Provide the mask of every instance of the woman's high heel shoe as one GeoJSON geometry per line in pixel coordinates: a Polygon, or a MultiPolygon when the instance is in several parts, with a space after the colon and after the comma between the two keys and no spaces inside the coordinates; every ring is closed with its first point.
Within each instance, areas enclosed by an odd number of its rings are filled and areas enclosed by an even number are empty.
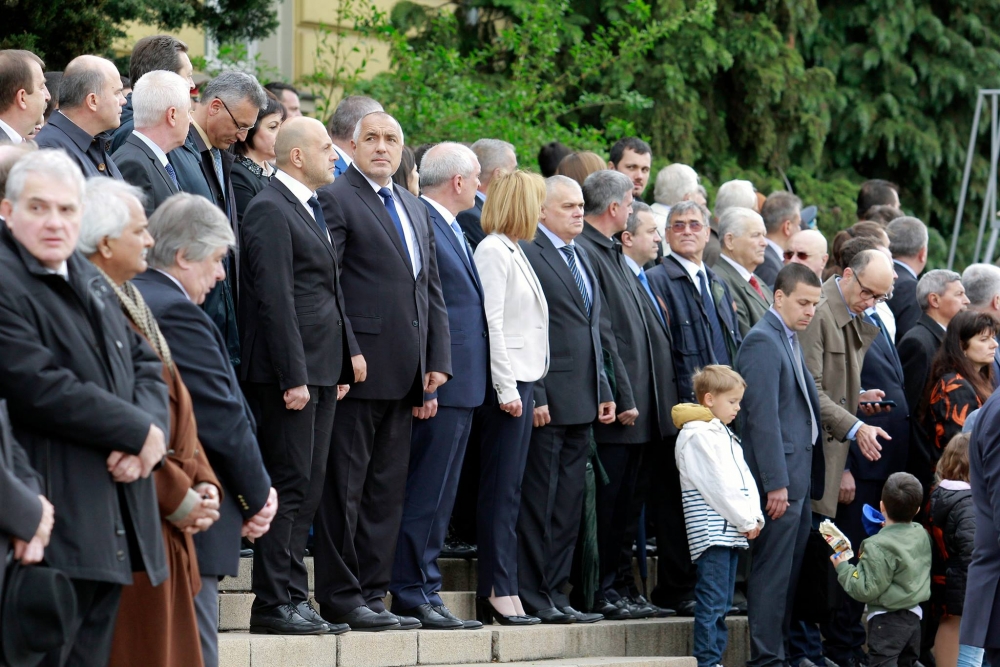
{"type": "Polygon", "coordinates": [[[541,622],[539,618],[527,615],[521,615],[505,616],[499,613],[493,606],[488,597],[476,597],[476,619],[485,625],[489,625],[495,620],[498,624],[508,626],[523,626],[539,624],[541,622]]]}

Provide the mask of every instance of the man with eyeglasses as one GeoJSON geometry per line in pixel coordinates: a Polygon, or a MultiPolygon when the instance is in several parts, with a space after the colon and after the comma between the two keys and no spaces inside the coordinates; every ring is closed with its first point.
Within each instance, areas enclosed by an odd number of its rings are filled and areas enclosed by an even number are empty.
{"type": "Polygon", "coordinates": [[[256,123],[259,111],[266,105],[266,94],[254,76],[238,71],[228,71],[221,74],[206,85],[201,97],[201,102],[191,114],[191,122],[185,143],[168,154],[170,164],[175,172],[180,190],[205,197],[227,214],[236,238],[236,245],[225,261],[226,279],[218,282],[202,306],[224,335],[232,364],[237,367],[240,362],[239,336],[236,324],[240,246],[240,237],[233,189],[230,174],[235,157],[227,149],[238,139],[243,140],[256,123]]]}
{"type": "Polygon", "coordinates": [[[827,240],[822,233],[814,229],[807,229],[795,233],[789,241],[788,247],[784,252],[784,264],[797,263],[805,265],[810,269],[821,279],[829,257],[827,240]]]}

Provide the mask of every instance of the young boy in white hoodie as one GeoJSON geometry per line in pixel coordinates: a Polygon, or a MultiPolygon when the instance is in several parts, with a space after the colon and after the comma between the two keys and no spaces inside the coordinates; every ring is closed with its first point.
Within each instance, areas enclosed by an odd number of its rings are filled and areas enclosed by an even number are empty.
{"type": "Polygon", "coordinates": [[[685,522],[692,561],[698,566],[695,590],[694,654],[700,667],[715,667],[720,664],[727,641],[726,613],[732,605],[739,550],[749,548],[748,540],[756,538],[764,523],[757,486],[745,462],[739,440],[727,426],[738,414],[746,383],[740,375],[727,366],[709,365],[694,373],[693,385],[699,404],[678,404],[672,410],[673,421],[680,430],[676,443],[675,455],[680,475],[685,522]]]}

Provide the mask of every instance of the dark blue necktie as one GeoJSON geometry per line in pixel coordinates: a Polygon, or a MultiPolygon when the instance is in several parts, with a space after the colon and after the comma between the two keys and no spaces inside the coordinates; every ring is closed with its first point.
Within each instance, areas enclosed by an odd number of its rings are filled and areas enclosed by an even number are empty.
{"type": "Polygon", "coordinates": [[[319,228],[322,237],[328,239],[328,230],[323,213],[322,208],[316,196],[315,195],[309,198],[308,203],[313,212],[316,224],[319,228]]]}
{"type": "Polygon", "coordinates": [[[666,323],[661,309],[658,302],[652,292],[647,277],[643,271],[641,271],[637,274],[637,278],[642,285],[647,295],[651,300],[653,309],[659,318],[662,324],[666,327],[666,323]]]}
{"type": "Polygon", "coordinates": [[[698,274],[701,287],[701,296],[704,308],[709,321],[709,325],[711,333],[712,345],[716,363],[729,366],[731,362],[723,333],[721,324],[711,291],[704,271],[700,270],[698,274]]]}
{"type": "Polygon", "coordinates": [[[588,293],[576,260],[574,245],[565,245],[560,248],[567,260],[568,267],[576,285],[581,294],[587,315],[590,317],[592,308],[592,300],[588,293]]]}
{"type": "Polygon", "coordinates": [[[401,221],[395,208],[393,196],[391,191],[388,187],[383,187],[377,192],[383,201],[385,208],[393,223],[401,241],[402,245],[408,256],[409,251],[401,221]]]}
{"type": "Polygon", "coordinates": [[[179,189],[179,186],[177,178],[176,173],[172,165],[168,162],[165,166],[165,170],[175,186],[179,189]]]}
{"type": "Polygon", "coordinates": [[[902,371],[901,362],[898,356],[898,353],[886,328],[883,322],[876,312],[866,316],[868,321],[878,326],[889,350],[890,358],[892,359],[897,375],[902,378],[902,371]]]}

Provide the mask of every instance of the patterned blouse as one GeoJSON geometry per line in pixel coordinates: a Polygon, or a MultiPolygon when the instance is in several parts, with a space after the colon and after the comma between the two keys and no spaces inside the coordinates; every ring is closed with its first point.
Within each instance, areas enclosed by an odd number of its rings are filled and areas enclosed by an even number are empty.
{"type": "Polygon", "coordinates": [[[980,407],[982,403],[972,384],[958,373],[952,372],[946,374],[933,386],[930,396],[926,420],[927,431],[930,435],[939,454],[946,447],[951,438],[960,433],[969,414],[980,407]]]}

